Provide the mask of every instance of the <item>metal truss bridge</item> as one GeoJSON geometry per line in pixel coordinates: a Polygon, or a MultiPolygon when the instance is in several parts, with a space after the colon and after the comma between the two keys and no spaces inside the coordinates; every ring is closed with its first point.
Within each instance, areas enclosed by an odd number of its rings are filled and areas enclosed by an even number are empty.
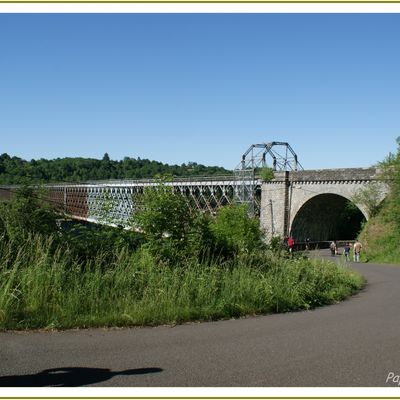
{"type": "MultiPolygon", "coordinates": [[[[261,183],[260,170],[269,166],[266,161],[267,156],[272,158],[271,169],[275,171],[303,169],[297,160],[297,156],[287,142],[270,142],[268,143],[252,145],[243,156],[239,165],[230,176],[178,178],[162,184],[172,187],[174,191],[185,196],[192,208],[207,212],[214,213],[219,207],[234,203],[246,204],[251,215],[259,215],[261,202],[261,183]],[[276,147],[284,148],[284,154],[277,151],[276,147]]],[[[139,195],[146,187],[157,187],[161,183],[156,179],[136,180],[100,181],[73,184],[67,183],[45,185],[46,190],[45,197],[54,207],[58,211],[74,218],[95,222],[120,225],[124,226],[129,225],[129,221],[139,207],[139,195]]],[[[8,198],[14,189],[13,187],[1,187],[0,192],[0,198],[8,198]]]]}
{"type": "MultiPolygon", "coordinates": [[[[146,180],[140,180],[96,182],[81,184],[64,184],[46,185],[46,199],[52,203],[56,210],[74,218],[95,222],[110,223],[123,226],[128,225],[131,218],[140,205],[139,198],[144,189],[150,187],[156,187],[160,185],[159,180],[150,179],[146,180]]],[[[184,195],[193,209],[212,213],[222,206],[232,204],[239,195],[239,191],[243,183],[258,188],[258,195],[254,196],[255,205],[254,209],[259,213],[261,197],[261,179],[255,179],[250,182],[239,181],[233,176],[216,176],[214,177],[198,177],[178,179],[162,184],[166,186],[172,187],[175,192],[184,195]]]]}

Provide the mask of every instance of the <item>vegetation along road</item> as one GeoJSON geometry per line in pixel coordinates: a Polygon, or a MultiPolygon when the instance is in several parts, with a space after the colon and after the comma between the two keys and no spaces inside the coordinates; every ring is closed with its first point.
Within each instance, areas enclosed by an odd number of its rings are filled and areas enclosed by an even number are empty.
{"type": "MultiPolygon", "coordinates": [[[[363,245],[362,260],[370,263],[350,264],[365,277],[368,283],[360,292],[364,279],[350,269],[320,260],[309,260],[300,255],[288,256],[279,237],[266,244],[257,219],[250,217],[245,207],[240,205],[221,207],[214,216],[192,211],[187,201],[161,182],[158,187],[144,191],[140,199],[141,206],[133,218],[131,228],[139,227],[140,231],[77,224],[67,220],[59,224],[55,212],[32,187],[22,186],[11,198],[0,203],[0,330],[0,386],[262,386],[398,386],[400,378],[400,260],[400,137],[398,152],[382,163],[382,179],[391,187],[388,195],[382,203],[373,188],[361,194],[371,217],[358,235],[363,245]],[[255,314],[263,316],[234,319],[229,318],[255,314]],[[99,326],[126,327],[98,329],[99,326]]],[[[12,160],[4,156],[3,161],[13,168],[12,160]]],[[[317,257],[330,258],[323,250],[317,257]]],[[[108,156],[101,163],[108,165],[108,156]]]]}
{"type": "Polygon", "coordinates": [[[369,281],[364,290],[342,303],[306,311],[215,322],[193,323],[171,327],[167,326],[138,328],[71,330],[55,332],[0,332],[0,386],[79,386],[83,385],[110,386],[389,386],[398,385],[391,379],[387,380],[389,374],[400,375],[400,314],[398,308],[400,301],[400,267],[396,266],[363,263],[354,265],[369,281]]]}

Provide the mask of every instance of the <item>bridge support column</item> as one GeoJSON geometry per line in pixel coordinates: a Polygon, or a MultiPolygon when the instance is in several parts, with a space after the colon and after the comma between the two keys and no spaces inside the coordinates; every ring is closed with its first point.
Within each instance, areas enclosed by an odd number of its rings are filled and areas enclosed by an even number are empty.
{"type": "Polygon", "coordinates": [[[286,172],[275,172],[275,180],[262,184],[260,220],[260,227],[264,230],[267,243],[273,236],[278,236],[283,237],[289,233],[289,229],[290,217],[289,213],[290,207],[290,189],[289,172],[285,171],[286,172]]]}

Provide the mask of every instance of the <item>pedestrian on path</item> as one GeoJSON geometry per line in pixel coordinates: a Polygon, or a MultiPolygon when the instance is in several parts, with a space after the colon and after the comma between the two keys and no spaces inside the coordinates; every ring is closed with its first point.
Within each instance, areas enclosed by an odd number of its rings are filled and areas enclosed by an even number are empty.
{"type": "Polygon", "coordinates": [[[350,260],[350,243],[346,243],[344,247],[344,254],[347,262],[351,261],[350,260]]]}
{"type": "Polygon", "coordinates": [[[358,240],[354,243],[353,250],[353,258],[354,262],[360,262],[360,255],[362,247],[362,245],[358,240]]]}
{"type": "Polygon", "coordinates": [[[336,249],[337,251],[336,242],[334,241],[332,241],[330,245],[331,255],[334,256],[336,255],[336,249]]]}
{"type": "Polygon", "coordinates": [[[288,239],[287,245],[288,244],[289,253],[291,254],[293,253],[295,241],[293,237],[291,235],[288,239]]]}

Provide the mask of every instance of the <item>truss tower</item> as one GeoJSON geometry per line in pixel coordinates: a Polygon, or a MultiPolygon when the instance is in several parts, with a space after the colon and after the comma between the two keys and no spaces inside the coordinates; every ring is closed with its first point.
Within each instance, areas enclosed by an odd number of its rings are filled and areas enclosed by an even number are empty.
{"type": "Polygon", "coordinates": [[[259,176],[262,168],[270,168],[274,171],[291,171],[304,170],[299,162],[296,154],[288,142],[280,142],[274,141],[269,143],[255,144],[251,145],[247,151],[242,156],[241,162],[237,166],[234,171],[235,177],[238,183],[235,192],[235,202],[246,205],[250,215],[258,215],[260,210],[260,186],[258,182],[260,180],[259,176]],[[270,164],[267,163],[267,158],[271,159],[270,164]]]}

